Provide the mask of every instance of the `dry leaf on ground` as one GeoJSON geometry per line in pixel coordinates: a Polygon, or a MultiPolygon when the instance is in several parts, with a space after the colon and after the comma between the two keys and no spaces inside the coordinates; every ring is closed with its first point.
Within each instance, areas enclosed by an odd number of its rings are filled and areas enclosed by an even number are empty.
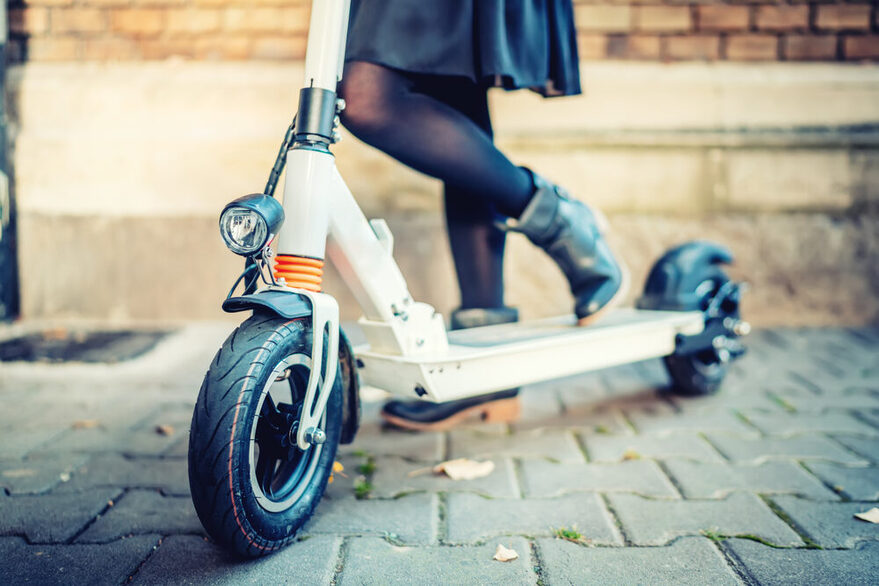
{"type": "Polygon", "coordinates": [[[638,452],[631,448],[627,448],[622,455],[622,460],[625,461],[633,460],[637,460],[641,458],[641,456],[638,452]]]}
{"type": "Polygon", "coordinates": [[[91,419],[87,420],[79,420],[75,421],[72,425],[73,429],[89,429],[97,427],[99,425],[99,421],[95,419],[91,419]]]}
{"type": "Polygon", "coordinates": [[[873,508],[865,512],[855,514],[854,517],[864,521],[876,524],[879,524],[879,508],[873,506],[873,508]]]}
{"type": "Polygon", "coordinates": [[[463,458],[443,462],[432,468],[435,474],[445,474],[453,480],[470,480],[487,476],[493,472],[495,466],[493,461],[476,461],[463,458]]]}
{"type": "Polygon", "coordinates": [[[166,424],[160,424],[155,427],[155,432],[160,435],[165,436],[170,436],[174,434],[174,427],[170,425],[166,424]]]}
{"type": "Polygon", "coordinates": [[[508,562],[516,559],[519,557],[516,551],[505,547],[502,544],[498,544],[496,551],[492,559],[503,562],[508,562]]]}

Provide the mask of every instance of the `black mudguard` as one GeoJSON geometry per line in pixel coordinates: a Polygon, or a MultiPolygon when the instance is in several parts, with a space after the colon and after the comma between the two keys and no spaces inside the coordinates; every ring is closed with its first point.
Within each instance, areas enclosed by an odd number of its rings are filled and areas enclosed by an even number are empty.
{"type": "MultiPolygon", "coordinates": [[[[293,291],[268,290],[257,293],[228,298],[223,302],[222,309],[229,313],[248,311],[271,313],[287,319],[311,316],[311,301],[293,291]]],[[[360,425],[361,409],[359,394],[359,382],[355,357],[350,343],[344,332],[340,327],[339,356],[339,363],[344,393],[343,398],[343,423],[340,443],[345,444],[352,443],[360,425]]]]}
{"type": "Polygon", "coordinates": [[[693,241],[672,248],[655,263],[648,276],[643,295],[637,302],[638,309],[684,311],[701,310],[700,304],[702,297],[697,294],[697,287],[702,281],[723,273],[720,265],[733,263],[733,257],[729,249],[721,245],[706,241],[693,241]]]}

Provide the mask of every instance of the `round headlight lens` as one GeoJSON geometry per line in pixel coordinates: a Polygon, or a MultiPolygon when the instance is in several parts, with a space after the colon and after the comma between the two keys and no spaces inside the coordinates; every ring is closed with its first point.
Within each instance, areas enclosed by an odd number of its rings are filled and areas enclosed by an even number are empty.
{"type": "Polygon", "coordinates": [[[268,229],[265,219],[259,214],[253,210],[240,207],[230,207],[222,215],[220,219],[220,232],[228,248],[239,255],[250,255],[260,250],[266,243],[268,235],[268,229]]]}

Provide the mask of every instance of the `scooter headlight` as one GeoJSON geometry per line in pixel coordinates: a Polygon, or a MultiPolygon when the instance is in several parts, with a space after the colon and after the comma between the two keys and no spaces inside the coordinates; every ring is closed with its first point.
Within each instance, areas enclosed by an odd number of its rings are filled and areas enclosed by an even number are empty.
{"type": "Polygon", "coordinates": [[[221,214],[219,223],[221,235],[226,245],[232,252],[244,256],[249,256],[261,250],[273,238],[284,219],[284,211],[280,203],[272,197],[264,194],[252,194],[237,199],[231,202],[226,206],[221,214]]]}

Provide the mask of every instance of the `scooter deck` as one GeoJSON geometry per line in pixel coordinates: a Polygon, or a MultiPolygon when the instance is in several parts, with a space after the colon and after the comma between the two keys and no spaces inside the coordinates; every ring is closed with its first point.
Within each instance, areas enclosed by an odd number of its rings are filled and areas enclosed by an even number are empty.
{"type": "Polygon", "coordinates": [[[704,328],[704,316],[699,312],[680,312],[619,309],[612,312],[598,323],[587,327],[577,327],[574,315],[448,332],[449,350],[441,355],[400,356],[371,352],[366,344],[353,349],[363,366],[360,370],[362,384],[373,386],[398,394],[439,402],[457,399],[670,354],[674,352],[676,334],[694,335],[704,328]]]}

